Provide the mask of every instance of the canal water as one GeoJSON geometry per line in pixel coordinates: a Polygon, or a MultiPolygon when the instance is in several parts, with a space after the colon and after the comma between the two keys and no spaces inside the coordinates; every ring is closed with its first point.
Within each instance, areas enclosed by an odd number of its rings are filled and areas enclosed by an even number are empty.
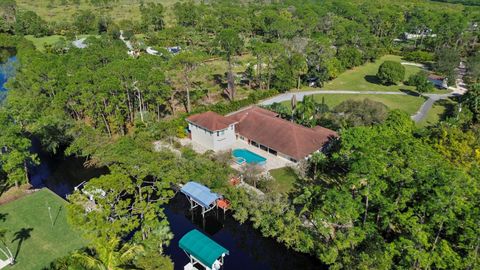
{"type": "MultiPolygon", "coordinates": [[[[179,192],[166,206],[165,212],[170,223],[174,238],[166,250],[166,254],[171,257],[175,265],[175,270],[182,270],[184,265],[188,263],[188,258],[178,246],[178,241],[184,234],[193,229],[197,229],[204,232],[217,242],[229,250],[230,254],[225,259],[224,270],[255,270],[300,269],[304,270],[317,269],[323,269],[319,261],[310,256],[292,251],[272,239],[262,237],[260,233],[252,227],[250,223],[240,224],[231,217],[231,212],[224,215],[223,211],[218,212],[212,211],[206,216],[205,223],[198,212],[190,212],[188,200],[179,192]]],[[[84,159],[76,157],[65,157],[61,155],[54,156],[42,151],[38,141],[33,140],[32,151],[38,154],[41,164],[30,170],[30,181],[34,188],[48,188],[60,196],[64,198],[73,191],[75,186],[92,178],[108,173],[108,169],[88,168],[84,166],[84,159]]],[[[2,94],[7,92],[3,87],[4,81],[13,74],[11,68],[16,60],[14,56],[8,56],[3,62],[4,69],[0,69],[0,99],[2,94]]]]}
{"type": "Polygon", "coordinates": [[[16,59],[15,54],[15,50],[11,48],[0,48],[0,103],[5,98],[6,94],[6,90],[4,86],[6,82],[10,77],[14,76],[16,59]]]}
{"type": "MultiPolygon", "coordinates": [[[[251,270],[300,269],[305,270],[322,269],[320,262],[313,257],[290,250],[272,239],[262,237],[260,233],[252,227],[250,223],[240,224],[232,218],[231,213],[224,215],[223,211],[214,210],[206,215],[205,225],[199,211],[191,213],[189,209],[189,202],[183,194],[179,193],[166,205],[165,212],[170,224],[174,237],[165,252],[175,262],[175,270],[183,270],[183,266],[188,263],[188,258],[178,246],[179,239],[186,233],[193,229],[197,229],[207,234],[214,240],[229,250],[230,254],[225,259],[224,270],[251,270]]],[[[85,160],[75,157],[52,156],[39,150],[38,142],[34,142],[33,150],[37,152],[41,162],[39,166],[32,168],[30,176],[32,185],[36,188],[47,187],[64,198],[73,191],[74,187],[83,182],[108,172],[108,169],[88,168],[83,166],[85,160]]]]}

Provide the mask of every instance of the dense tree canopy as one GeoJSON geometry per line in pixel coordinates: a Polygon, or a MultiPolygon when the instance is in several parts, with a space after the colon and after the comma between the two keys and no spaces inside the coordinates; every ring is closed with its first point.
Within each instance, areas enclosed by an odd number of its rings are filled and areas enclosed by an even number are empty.
{"type": "MultiPolygon", "coordinates": [[[[172,269],[171,261],[162,254],[172,236],[162,208],[173,194],[169,184],[195,179],[214,189],[220,189],[231,199],[235,218],[242,222],[249,220],[264,236],[271,237],[298,251],[311,254],[334,269],[384,269],[397,268],[478,269],[480,238],[479,186],[480,88],[478,82],[478,8],[418,1],[313,1],[181,1],[169,7],[148,2],[139,6],[139,18],[113,21],[104,8],[80,10],[65,22],[51,22],[31,11],[19,10],[13,0],[0,0],[0,47],[16,48],[18,61],[17,75],[8,82],[8,96],[0,112],[0,175],[8,186],[28,182],[28,168],[38,161],[30,151],[31,138],[37,138],[45,151],[86,157],[88,165],[108,167],[108,173],[87,183],[84,188],[93,194],[93,201],[84,193],[76,192],[70,196],[70,221],[91,240],[89,246],[71,256],[77,264],[108,269],[172,269]],[[320,125],[340,131],[341,139],[330,144],[325,153],[317,153],[298,167],[299,183],[289,195],[268,193],[261,198],[240,189],[226,188],[227,179],[233,172],[224,156],[208,153],[201,155],[178,145],[173,138],[185,136],[185,115],[210,110],[224,114],[255,103],[278,92],[301,88],[307,83],[322,85],[346,70],[376,59],[387,53],[404,54],[407,61],[420,61],[432,66],[435,71],[454,80],[460,59],[465,58],[470,92],[462,98],[457,118],[430,129],[417,130],[409,117],[397,111],[390,112],[383,104],[369,100],[346,101],[332,108],[310,96],[293,105],[293,111],[280,103],[271,107],[283,117],[309,127],[320,125]],[[64,36],[52,45],[35,47],[20,35],[38,36],[53,34],[64,36]],[[90,34],[82,50],[71,45],[78,34],[90,34]],[[127,40],[134,47],[130,50],[120,38],[120,29],[127,40]],[[152,143],[155,139],[165,145],[153,151],[152,143]],[[405,32],[418,36],[412,40],[405,39],[405,32]]],[[[404,80],[405,69],[398,63],[384,62],[378,75],[382,83],[397,83],[404,80]]],[[[421,91],[430,86],[424,74],[415,74],[410,81],[421,91]]],[[[108,7],[112,1],[89,1],[97,7],[108,7]]]]}
{"type": "MultiPolygon", "coordinates": [[[[309,251],[336,269],[390,269],[396,267],[408,268],[473,269],[478,263],[476,247],[480,244],[478,237],[479,229],[478,198],[478,157],[471,167],[458,167],[443,156],[443,151],[452,151],[451,157],[456,157],[460,150],[456,142],[439,137],[434,146],[415,136],[413,123],[407,115],[394,110],[384,124],[371,127],[360,127],[349,129],[342,133],[340,144],[332,149],[328,156],[313,158],[301,189],[295,197],[294,202],[301,209],[299,213],[304,226],[298,225],[299,218],[288,217],[293,209],[280,202],[272,203],[269,207],[279,207],[283,204],[282,214],[276,212],[275,208],[250,210],[236,214],[240,221],[250,214],[265,235],[274,235],[282,242],[300,251],[309,251]],[[267,213],[269,218],[257,218],[267,213]]],[[[240,200],[248,209],[255,203],[240,200]]],[[[471,140],[461,149],[470,149],[467,144],[479,144],[471,140]]],[[[457,137],[450,132],[449,138],[457,137]]],[[[473,162],[469,157],[463,161],[473,162]]]]}

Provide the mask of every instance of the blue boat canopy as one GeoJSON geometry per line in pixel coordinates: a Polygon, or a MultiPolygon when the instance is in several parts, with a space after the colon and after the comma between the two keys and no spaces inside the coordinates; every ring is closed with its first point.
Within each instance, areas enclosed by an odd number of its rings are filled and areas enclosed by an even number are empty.
{"type": "Polygon", "coordinates": [[[208,208],[213,204],[219,199],[222,197],[216,193],[212,192],[209,188],[196,182],[189,182],[181,188],[181,192],[192,199],[196,202],[203,207],[208,208]]]}
{"type": "Polygon", "coordinates": [[[195,229],[186,234],[180,239],[179,243],[179,247],[199,261],[206,266],[210,267],[214,264],[216,260],[226,255],[229,255],[229,251],[199,231],[195,229]]]}

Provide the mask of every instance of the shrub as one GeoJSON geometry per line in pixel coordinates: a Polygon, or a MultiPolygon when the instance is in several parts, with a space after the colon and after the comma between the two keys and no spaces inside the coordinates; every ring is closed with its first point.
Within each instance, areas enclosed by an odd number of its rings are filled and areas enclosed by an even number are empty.
{"type": "Polygon", "coordinates": [[[388,85],[389,84],[395,84],[399,82],[404,81],[403,80],[405,76],[405,68],[401,63],[393,61],[386,61],[380,65],[377,75],[378,79],[382,82],[382,84],[388,85]]]}
{"type": "Polygon", "coordinates": [[[434,60],[434,56],[433,53],[417,50],[419,51],[414,51],[405,53],[404,58],[405,60],[415,62],[429,62],[434,60]]]}
{"type": "Polygon", "coordinates": [[[428,75],[425,71],[422,71],[410,76],[406,84],[412,86],[416,86],[416,90],[421,93],[429,92],[433,90],[434,89],[434,85],[428,79],[428,75]]]}
{"type": "Polygon", "coordinates": [[[341,47],[338,52],[337,57],[345,68],[351,68],[363,64],[362,53],[357,49],[353,47],[341,47]]]}
{"type": "Polygon", "coordinates": [[[347,127],[364,126],[368,126],[383,123],[388,115],[388,110],[387,106],[380,102],[374,101],[367,98],[361,101],[351,100],[347,100],[341,103],[335,107],[333,111],[336,113],[335,118],[339,126],[347,127]]]}

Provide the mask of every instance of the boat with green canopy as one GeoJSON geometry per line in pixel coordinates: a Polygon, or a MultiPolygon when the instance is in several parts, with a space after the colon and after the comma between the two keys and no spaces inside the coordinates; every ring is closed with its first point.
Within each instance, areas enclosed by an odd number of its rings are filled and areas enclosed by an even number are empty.
{"type": "Polygon", "coordinates": [[[199,264],[206,268],[206,270],[219,270],[224,263],[224,256],[229,255],[229,251],[214,241],[204,234],[199,231],[195,229],[186,234],[180,239],[179,243],[179,247],[188,255],[190,259],[190,263],[183,268],[186,270],[196,270],[195,265],[199,264]]]}

